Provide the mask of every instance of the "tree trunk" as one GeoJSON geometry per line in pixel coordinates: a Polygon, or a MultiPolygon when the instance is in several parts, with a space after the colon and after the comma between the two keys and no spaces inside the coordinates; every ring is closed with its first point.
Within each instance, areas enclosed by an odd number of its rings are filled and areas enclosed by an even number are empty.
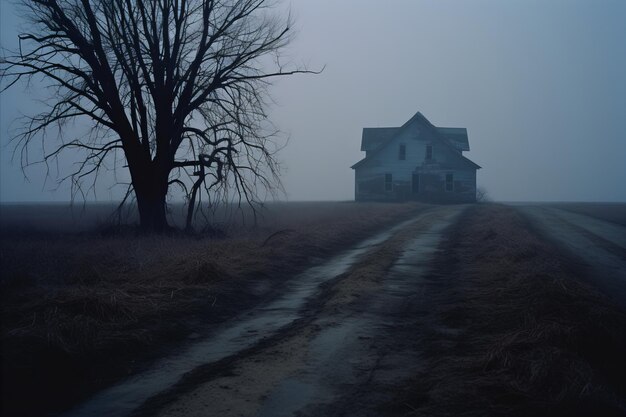
{"type": "Polygon", "coordinates": [[[163,233],[169,229],[166,216],[166,207],[167,181],[163,184],[164,181],[153,180],[134,184],[137,201],[140,220],[140,227],[143,232],[150,233],[163,233]]]}

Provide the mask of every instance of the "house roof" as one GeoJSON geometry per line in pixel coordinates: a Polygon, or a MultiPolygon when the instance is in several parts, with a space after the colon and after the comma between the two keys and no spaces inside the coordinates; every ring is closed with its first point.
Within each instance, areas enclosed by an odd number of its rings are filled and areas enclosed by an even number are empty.
{"type": "Polygon", "coordinates": [[[375,150],[377,147],[391,139],[400,129],[399,127],[380,127],[376,128],[364,128],[362,134],[361,151],[368,151],[375,150]]]}
{"type": "MultiPolygon", "coordinates": [[[[447,127],[439,128],[435,126],[419,112],[418,112],[400,127],[368,128],[363,129],[361,148],[362,151],[374,151],[369,155],[359,161],[350,168],[355,169],[370,160],[383,149],[391,140],[416,119],[421,119],[427,126],[431,127],[444,144],[457,150],[469,150],[469,143],[466,128],[451,128],[447,127]]],[[[472,161],[462,155],[458,155],[462,160],[470,164],[476,169],[482,168],[472,161]]]]}
{"type": "Polygon", "coordinates": [[[464,151],[468,151],[470,150],[468,137],[466,128],[437,127],[436,129],[440,134],[453,143],[458,150],[464,151]]]}
{"type": "MultiPolygon", "coordinates": [[[[467,157],[460,155],[460,160],[467,165],[470,166],[475,169],[481,169],[481,167],[480,166],[469,159],[467,157]]],[[[440,163],[439,166],[440,169],[454,169],[456,165],[450,164],[440,163]]]]}

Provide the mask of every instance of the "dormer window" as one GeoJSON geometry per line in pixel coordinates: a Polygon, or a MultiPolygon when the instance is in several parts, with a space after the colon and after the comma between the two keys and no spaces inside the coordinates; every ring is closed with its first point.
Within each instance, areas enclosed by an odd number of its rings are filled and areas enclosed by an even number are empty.
{"type": "Polygon", "coordinates": [[[432,145],[427,145],[426,148],[426,157],[425,159],[429,161],[433,159],[433,149],[432,145]]]}
{"type": "Polygon", "coordinates": [[[399,160],[406,160],[406,145],[404,144],[400,144],[399,149],[399,160]]]}

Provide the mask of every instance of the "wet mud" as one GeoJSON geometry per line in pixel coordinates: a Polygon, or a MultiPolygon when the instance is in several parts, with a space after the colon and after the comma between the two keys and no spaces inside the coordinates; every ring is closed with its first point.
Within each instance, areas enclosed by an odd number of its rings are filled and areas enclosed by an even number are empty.
{"type": "MultiPolygon", "coordinates": [[[[414,319],[414,314],[406,314],[419,305],[421,280],[447,228],[466,207],[457,206],[438,209],[424,214],[395,228],[381,239],[360,248],[368,248],[352,262],[351,271],[326,288],[323,302],[315,304],[315,315],[311,311],[311,305],[300,310],[299,314],[309,315],[310,319],[279,334],[273,342],[240,356],[223,369],[179,390],[164,403],[143,409],[141,415],[178,416],[214,415],[231,416],[351,415],[377,415],[377,406],[390,401],[397,382],[416,372],[419,362],[415,348],[405,333],[410,327],[408,320],[414,319]],[[359,403],[357,414],[353,407],[359,403]]],[[[325,270],[329,277],[348,271],[341,267],[325,270]]]]}

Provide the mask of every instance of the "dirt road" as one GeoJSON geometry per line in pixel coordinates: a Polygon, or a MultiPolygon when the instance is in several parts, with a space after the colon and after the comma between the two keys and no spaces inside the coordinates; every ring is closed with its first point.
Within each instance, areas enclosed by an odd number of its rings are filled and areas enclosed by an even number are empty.
{"type": "MultiPolygon", "coordinates": [[[[280,295],[206,333],[197,335],[177,355],[161,360],[150,369],[96,395],[67,414],[71,416],[243,416],[365,416],[402,415],[416,411],[419,401],[398,401],[398,391],[411,386],[420,387],[414,376],[448,375],[432,367],[441,360],[429,361],[424,354],[425,338],[437,336],[437,343],[431,343],[429,355],[434,346],[451,352],[438,352],[447,364],[475,363],[467,358],[468,347],[455,351],[465,337],[473,337],[471,346],[482,346],[475,354],[477,363],[485,363],[481,355],[506,345],[513,334],[525,334],[518,316],[528,317],[528,297],[534,298],[535,323],[554,323],[563,319],[567,330],[571,312],[554,317],[537,313],[539,305],[552,305],[556,292],[565,287],[546,283],[569,275],[561,269],[562,259],[578,262],[588,280],[626,307],[626,229],[622,226],[547,206],[525,206],[515,208],[530,221],[532,232],[513,208],[474,208],[466,212],[467,206],[445,206],[424,210],[421,214],[363,242],[287,281],[280,295]],[[448,229],[465,212],[464,221],[456,222],[455,245],[469,238],[469,247],[437,251],[448,229]],[[482,316],[479,307],[501,308],[503,316],[483,329],[479,327],[492,315],[482,316]],[[456,262],[459,256],[466,258],[449,271],[441,265],[456,262]],[[500,319],[509,324],[502,329],[504,336],[497,332],[500,319]],[[467,324],[459,318],[459,310],[469,317],[467,324]],[[483,253],[491,241],[496,242],[490,253],[483,253]],[[507,288],[520,300],[506,298],[507,288]],[[501,281],[514,275],[519,274],[512,282],[501,281]],[[491,212],[500,216],[499,220],[488,217],[491,212]],[[570,254],[561,259],[563,248],[570,254]]],[[[467,369],[452,372],[438,386],[453,387],[467,369]]],[[[570,288],[558,295],[562,307],[579,301],[570,288]]],[[[533,349],[554,349],[544,341],[535,344],[533,349]]],[[[528,334],[548,334],[545,328],[528,334]]],[[[524,374],[515,370],[513,380],[524,374]]],[[[438,398],[435,390],[429,398],[438,398]]]]}
{"type": "Polygon", "coordinates": [[[626,309],[626,227],[621,225],[547,206],[523,206],[518,209],[540,230],[538,231],[568,251],[574,260],[581,261],[580,267],[588,269],[586,275],[592,280],[592,284],[596,286],[610,297],[623,308],[626,309]]]}
{"type": "Polygon", "coordinates": [[[225,416],[286,416],[298,411],[301,415],[338,414],[358,401],[362,415],[368,415],[369,407],[389,399],[384,387],[416,371],[415,349],[402,342],[403,318],[407,309],[419,302],[420,277],[427,269],[444,231],[466,207],[458,206],[433,209],[363,242],[323,264],[309,270],[290,281],[281,296],[225,324],[220,330],[200,337],[179,354],[155,364],[154,368],[103,392],[66,414],[72,416],[95,414],[102,416],[132,414],[170,416],[216,415],[225,416]]]}
{"type": "Polygon", "coordinates": [[[388,335],[394,334],[401,338],[404,313],[411,304],[418,303],[420,277],[437,247],[443,231],[464,208],[452,207],[430,212],[402,225],[353,264],[350,273],[342,278],[325,296],[325,301],[309,311],[316,312],[314,319],[283,334],[277,342],[235,361],[222,375],[214,375],[181,395],[157,415],[164,416],[182,416],[207,415],[238,416],[253,415],[260,416],[327,415],[343,414],[378,415],[372,407],[391,398],[384,388],[415,372],[414,366],[419,363],[414,356],[415,350],[388,335]],[[391,340],[395,345],[393,349],[388,345],[391,340]],[[391,269],[385,273],[391,261],[391,269]]]}

